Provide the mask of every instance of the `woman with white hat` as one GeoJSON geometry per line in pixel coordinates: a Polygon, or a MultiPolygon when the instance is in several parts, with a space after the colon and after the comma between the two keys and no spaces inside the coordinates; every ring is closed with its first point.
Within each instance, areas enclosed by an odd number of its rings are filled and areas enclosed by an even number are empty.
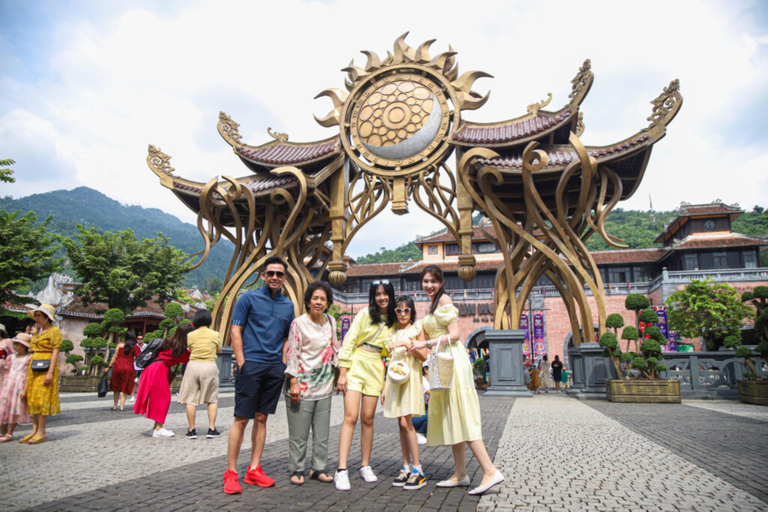
{"type": "Polygon", "coordinates": [[[63,340],[59,329],[53,325],[55,318],[55,309],[50,305],[44,304],[27,314],[35,320],[35,332],[31,342],[31,348],[33,353],[28,373],[27,391],[21,396],[23,400],[26,396],[28,412],[32,415],[33,423],[33,432],[20,439],[20,443],[39,444],[46,441],[46,417],[60,413],[58,357],[61,344],[63,340]]]}

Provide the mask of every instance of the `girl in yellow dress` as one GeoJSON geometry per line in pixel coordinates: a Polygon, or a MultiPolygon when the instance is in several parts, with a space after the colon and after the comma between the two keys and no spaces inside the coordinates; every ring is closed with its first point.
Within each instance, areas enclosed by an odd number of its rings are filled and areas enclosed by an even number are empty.
{"type": "Polygon", "coordinates": [[[387,378],[382,399],[385,417],[398,418],[401,449],[403,456],[404,466],[393,482],[393,486],[402,487],[407,490],[416,490],[425,486],[427,480],[420,462],[416,431],[412,422],[412,416],[422,416],[425,412],[421,371],[422,363],[427,357],[426,349],[413,352],[407,351],[414,337],[417,337],[421,329],[421,323],[416,321],[416,312],[413,300],[409,297],[397,297],[395,312],[399,321],[392,342],[389,347],[391,365],[395,361],[405,360],[409,368],[408,379],[399,385],[387,378]]]}
{"type": "Polygon", "coordinates": [[[34,333],[31,343],[32,358],[28,376],[26,392],[22,396],[22,400],[26,399],[28,413],[32,415],[33,425],[33,432],[20,439],[20,443],[39,444],[46,441],[46,417],[54,415],[60,412],[59,396],[59,384],[58,355],[62,340],[62,336],[58,328],[53,325],[55,318],[55,309],[50,305],[44,304],[27,314],[36,321],[34,333]],[[41,360],[50,360],[48,370],[38,371],[32,369],[32,363],[41,360]]]}
{"type": "Polygon", "coordinates": [[[496,468],[490,458],[482,440],[480,407],[473,378],[472,367],[466,350],[459,338],[458,311],[445,291],[442,269],[435,265],[427,265],[421,273],[422,288],[432,302],[429,312],[423,320],[419,341],[411,343],[411,351],[424,349],[443,350],[447,346],[454,359],[454,372],[450,390],[431,390],[430,403],[428,414],[428,430],[427,437],[429,446],[451,445],[455,464],[454,474],[448,479],[437,483],[437,487],[466,487],[471,484],[466,470],[465,443],[470,448],[483,471],[483,478],[480,485],[468,492],[473,495],[482,494],[505,479],[496,468]]]}
{"type": "Polygon", "coordinates": [[[361,463],[360,474],[367,483],[377,482],[377,478],[370,466],[373,438],[373,418],[384,384],[384,365],[381,356],[388,356],[387,346],[392,335],[392,326],[396,323],[395,310],[394,289],[388,280],[379,280],[372,283],[369,292],[369,307],[361,310],[356,316],[343,342],[339,356],[339,377],[337,383],[337,393],[344,392],[344,417],[340,432],[339,445],[339,464],[334,479],[336,490],[347,491],[351,489],[347,468],[348,457],[358,417],[361,421],[361,463]]]}

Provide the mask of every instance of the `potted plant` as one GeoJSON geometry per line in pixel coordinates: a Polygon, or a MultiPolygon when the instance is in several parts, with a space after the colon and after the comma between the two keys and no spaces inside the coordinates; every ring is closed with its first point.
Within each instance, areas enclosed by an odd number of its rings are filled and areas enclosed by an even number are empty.
{"type": "Polygon", "coordinates": [[[667,342],[657,324],[659,320],[657,313],[651,308],[639,309],[639,306],[647,302],[647,298],[639,294],[630,294],[625,303],[626,308],[635,312],[637,326],[626,326],[621,337],[627,341],[627,352],[621,352],[616,334],[608,332],[602,335],[599,341],[600,345],[605,348],[607,356],[611,358],[620,378],[606,381],[607,400],[614,402],[647,403],[681,403],[679,380],[662,379],[662,374],[668,370],[662,361],[661,346],[667,342]],[[631,342],[634,342],[634,351],[630,351],[631,342]],[[638,296],[646,300],[640,300],[638,296]]]}
{"type": "Polygon", "coordinates": [[[104,362],[104,358],[101,354],[108,344],[107,340],[102,337],[103,331],[102,325],[98,323],[90,323],[83,329],[83,333],[86,337],[79,343],[84,352],[84,357],[74,354],[67,354],[65,362],[74,366],[73,375],[61,375],[60,390],[64,392],[96,392],[101,374],[98,370],[104,362]]]}
{"type": "Polygon", "coordinates": [[[475,379],[476,387],[478,389],[486,389],[487,385],[483,381],[483,375],[484,371],[485,359],[481,357],[478,357],[473,364],[473,375],[475,379]]]}

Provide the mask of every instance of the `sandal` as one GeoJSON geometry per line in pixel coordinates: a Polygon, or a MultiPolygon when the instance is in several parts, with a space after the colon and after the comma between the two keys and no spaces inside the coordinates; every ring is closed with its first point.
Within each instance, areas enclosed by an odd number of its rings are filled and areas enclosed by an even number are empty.
{"type": "Polygon", "coordinates": [[[11,434],[4,434],[0,436],[0,443],[4,443],[13,440],[13,435],[11,434]]]}
{"type": "Polygon", "coordinates": [[[318,481],[324,483],[330,483],[334,481],[333,477],[329,476],[325,471],[318,471],[312,470],[309,475],[309,479],[318,481]]]}
{"type": "Polygon", "coordinates": [[[292,473],[291,480],[291,484],[296,485],[303,485],[304,481],[304,473],[301,471],[295,471],[292,473]]]}
{"type": "Polygon", "coordinates": [[[46,436],[42,436],[42,437],[36,435],[27,441],[28,444],[41,444],[45,442],[46,440],[46,436]]]}
{"type": "Polygon", "coordinates": [[[26,435],[18,441],[21,443],[26,443],[34,436],[31,433],[26,435]]]}

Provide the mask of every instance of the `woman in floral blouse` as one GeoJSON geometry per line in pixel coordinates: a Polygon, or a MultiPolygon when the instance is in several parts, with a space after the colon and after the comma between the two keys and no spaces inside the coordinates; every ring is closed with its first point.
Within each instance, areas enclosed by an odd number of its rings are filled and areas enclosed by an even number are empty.
{"type": "Polygon", "coordinates": [[[325,312],[333,302],[332,290],[326,282],[316,282],[309,285],[304,295],[304,301],[307,312],[294,320],[291,326],[286,348],[286,371],[285,399],[289,428],[289,447],[291,483],[298,485],[304,484],[304,470],[310,427],[313,437],[312,463],[309,478],[326,483],[334,481],[326,472],[332,391],[334,387],[334,374],[340,346],[336,333],[336,321],[325,312]]]}

